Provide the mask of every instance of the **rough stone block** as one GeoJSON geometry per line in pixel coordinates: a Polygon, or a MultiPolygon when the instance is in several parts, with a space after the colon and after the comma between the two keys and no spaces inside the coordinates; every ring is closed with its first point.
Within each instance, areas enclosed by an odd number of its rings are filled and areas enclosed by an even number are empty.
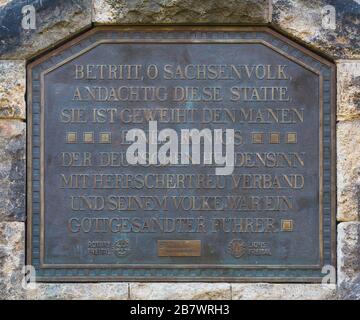
{"type": "Polygon", "coordinates": [[[210,0],[205,0],[201,1],[193,0],[171,0],[169,1],[157,0],[94,0],[94,9],[93,22],[98,23],[138,23],[143,24],[147,23],[151,24],[162,23],[168,24],[175,23],[264,23],[269,22],[269,0],[263,0],[222,1],[210,0]]]}
{"type": "Polygon", "coordinates": [[[232,284],[232,299],[235,300],[330,300],[336,298],[336,285],[307,284],[279,284],[259,283],[257,284],[232,284]]]}
{"type": "Polygon", "coordinates": [[[139,300],[176,300],[180,299],[203,300],[212,300],[231,299],[231,293],[230,284],[226,283],[130,283],[130,299],[139,300]]]}
{"type": "Polygon", "coordinates": [[[0,299],[8,300],[9,299],[24,299],[24,291],[21,286],[22,278],[22,269],[24,265],[25,249],[25,226],[23,222],[0,222],[0,299]]]}
{"type": "Polygon", "coordinates": [[[9,221],[14,220],[21,221],[25,221],[25,143],[26,127],[24,122],[17,120],[0,120],[0,221],[9,221]]]}
{"type": "Polygon", "coordinates": [[[18,118],[25,119],[25,74],[25,65],[24,61],[12,61],[0,60],[0,118],[18,118]]]}
{"type": "Polygon", "coordinates": [[[2,6],[0,12],[0,40],[0,57],[8,59],[21,59],[33,56],[43,50],[56,44],[90,26],[91,24],[92,1],[86,0],[64,0],[60,1],[48,0],[18,0],[9,2],[2,6]],[[25,7],[31,5],[35,10],[35,15],[30,10],[25,7]],[[35,24],[29,23],[35,16],[35,24]]]}
{"type": "Polygon", "coordinates": [[[337,219],[340,221],[350,221],[359,220],[360,216],[360,135],[360,120],[355,121],[338,122],[337,126],[337,204],[337,219]]]}
{"type": "MultiPolygon", "coordinates": [[[[338,236],[337,234],[338,242],[337,256],[338,260],[338,284],[340,288],[347,284],[352,284],[356,279],[359,284],[360,278],[360,222],[345,222],[338,225],[338,236]]],[[[358,294],[360,298],[360,290],[358,294]]]]}
{"type": "Polygon", "coordinates": [[[338,225],[338,291],[339,299],[343,299],[360,300],[360,254],[359,256],[360,248],[360,222],[345,222],[338,225]]]}
{"type": "Polygon", "coordinates": [[[337,64],[337,120],[342,121],[349,120],[360,119],[360,61],[345,61],[337,64]]]}
{"type": "Polygon", "coordinates": [[[52,283],[38,283],[36,289],[27,291],[26,299],[51,300],[101,300],[124,300],[128,299],[128,283],[58,283],[60,284],[52,283]]]}
{"type": "Polygon", "coordinates": [[[348,58],[355,59],[360,58],[360,34],[358,30],[358,22],[360,18],[360,5],[359,1],[328,0],[318,0],[314,1],[306,0],[273,0],[272,10],[272,23],[277,27],[313,47],[333,57],[344,59],[348,58]],[[333,16],[329,4],[335,9],[335,15],[333,16]],[[331,18],[335,17],[335,21],[331,18]]]}

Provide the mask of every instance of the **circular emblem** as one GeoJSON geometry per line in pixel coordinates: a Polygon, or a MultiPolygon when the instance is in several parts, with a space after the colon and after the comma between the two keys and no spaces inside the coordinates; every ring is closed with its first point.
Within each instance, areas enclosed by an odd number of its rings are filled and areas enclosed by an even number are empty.
{"type": "Polygon", "coordinates": [[[228,246],[228,251],[233,257],[238,258],[239,258],[245,255],[247,250],[246,243],[238,239],[235,239],[231,241],[228,246]]]}
{"type": "Polygon", "coordinates": [[[129,240],[121,239],[123,240],[118,240],[114,243],[113,248],[115,255],[121,257],[127,254],[130,249],[129,246],[129,240]]]}

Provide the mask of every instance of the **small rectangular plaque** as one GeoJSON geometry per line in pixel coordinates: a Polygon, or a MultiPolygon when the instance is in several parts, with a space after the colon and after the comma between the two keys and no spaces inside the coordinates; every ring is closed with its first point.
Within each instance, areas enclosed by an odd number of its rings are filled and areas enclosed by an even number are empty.
{"type": "Polygon", "coordinates": [[[158,257],[195,257],[201,256],[201,240],[158,240],[158,257]]]}
{"type": "Polygon", "coordinates": [[[28,71],[28,263],[35,267],[38,281],[100,281],[104,280],[179,281],[231,281],[320,282],[323,276],[321,272],[324,265],[333,265],[335,256],[335,185],[334,134],[335,118],[334,65],[272,30],[264,27],[97,27],[29,64],[28,71]]]}

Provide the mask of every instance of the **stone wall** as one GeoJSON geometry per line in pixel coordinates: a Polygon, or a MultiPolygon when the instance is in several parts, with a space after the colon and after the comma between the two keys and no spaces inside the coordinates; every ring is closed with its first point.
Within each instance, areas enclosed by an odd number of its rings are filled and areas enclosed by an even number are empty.
{"type": "Polygon", "coordinates": [[[360,81],[360,38],[359,34],[360,0],[237,0],[227,1],[205,0],[69,0],[56,1],[50,0],[0,0],[0,198],[0,299],[177,299],[349,299],[360,298],[360,81]],[[26,218],[25,195],[26,104],[25,100],[26,62],[40,53],[65,41],[70,37],[97,24],[267,24],[335,61],[337,65],[337,229],[337,285],[303,284],[289,284],[177,283],[125,283],[39,284],[35,290],[22,290],[22,269],[25,259],[25,222],[26,218]],[[22,6],[32,4],[36,11],[36,28],[27,30],[22,27],[22,6]],[[324,10],[325,5],[333,5],[336,13],[336,29],[331,28],[324,19],[324,10]]]}

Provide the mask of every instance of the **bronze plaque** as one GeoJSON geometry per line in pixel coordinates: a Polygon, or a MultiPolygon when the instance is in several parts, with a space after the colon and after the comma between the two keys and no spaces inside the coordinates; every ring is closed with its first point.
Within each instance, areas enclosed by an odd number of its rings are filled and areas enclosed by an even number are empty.
{"type": "Polygon", "coordinates": [[[99,27],[87,32],[29,64],[28,69],[28,197],[27,262],[34,266],[38,281],[100,281],[104,280],[165,281],[234,281],[317,282],[321,280],[323,266],[334,265],[335,246],[334,225],[335,180],[334,143],[334,84],[335,70],[333,64],[272,30],[264,27],[175,27],[99,27]]]}

